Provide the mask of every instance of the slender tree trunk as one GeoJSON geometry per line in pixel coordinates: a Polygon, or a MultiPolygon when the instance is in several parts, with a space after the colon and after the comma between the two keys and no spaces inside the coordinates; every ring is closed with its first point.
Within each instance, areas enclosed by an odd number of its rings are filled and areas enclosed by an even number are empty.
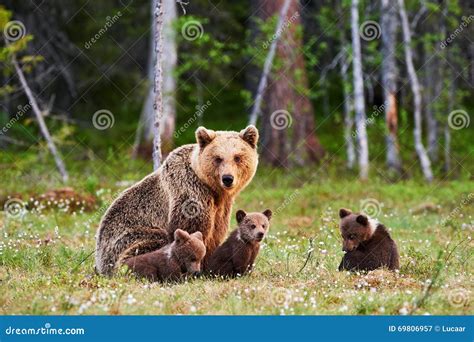
{"type": "MultiPolygon", "coordinates": [[[[450,129],[447,118],[444,123],[444,128],[443,126],[444,132],[444,170],[445,174],[449,174],[451,167],[451,160],[450,156],[451,150],[451,140],[450,129]]],[[[456,90],[456,86],[454,77],[450,81],[449,89],[448,104],[448,109],[447,113],[453,112],[456,90]]]]}
{"type": "Polygon", "coordinates": [[[431,49],[431,43],[428,43],[425,48],[426,54],[426,58],[429,59],[426,64],[425,83],[423,95],[425,106],[425,111],[424,111],[426,123],[427,135],[427,151],[430,158],[433,162],[436,162],[438,154],[438,122],[436,115],[439,110],[439,106],[438,101],[442,91],[441,85],[443,81],[441,76],[440,65],[440,61],[434,50],[431,49]]]}
{"type": "MultiPolygon", "coordinates": [[[[353,130],[354,122],[352,112],[353,105],[352,102],[352,97],[349,77],[348,76],[349,62],[347,52],[346,52],[340,63],[340,72],[342,79],[343,85],[344,107],[344,134],[346,146],[347,160],[347,166],[349,169],[353,169],[355,164],[356,159],[354,143],[352,134],[353,130]]],[[[343,49],[345,50],[345,45],[343,45],[343,49]]]]}
{"type": "MultiPolygon", "coordinates": [[[[262,159],[267,163],[278,166],[303,165],[319,161],[323,156],[324,152],[315,133],[314,110],[308,96],[308,81],[306,75],[305,62],[301,51],[303,43],[301,34],[297,31],[301,28],[300,5],[299,0],[291,0],[289,6],[288,13],[283,20],[287,23],[281,31],[280,43],[276,46],[276,55],[281,63],[281,67],[273,73],[265,94],[266,105],[263,117],[262,144],[262,159]]],[[[287,0],[260,0],[264,19],[281,12],[287,0]]]]}
{"type": "Polygon", "coordinates": [[[415,146],[425,179],[430,183],[433,179],[433,174],[431,168],[431,163],[423,144],[422,137],[421,106],[422,106],[421,99],[421,93],[419,81],[414,66],[411,45],[411,34],[407,16],[404,5],[404,0],[398,0],[399,10],[401,20],[404,42],[405,58],[413,94],[414,98],[414,122],[415,120],[414,135],[415,146]]]}
{"type": "MultiPolygon", "coordinates": [[[[349,169],[353,169],[355,165],[356,159],[353,132],[354,128],[353,107],[352,89],[351,82],[348,73],[351,62],[350,47],[346,38],[346,20],[339,20],[337,24],[338,26],[341,48],[341,52],[342,56],[339,60],[339,69],[343,87],[344,109],[344,136],[346,148],[347,162],[346,164],[349,169]]],[[[337,1],[337,8],[336,13],[339,18],[344,16],[342,0],[337,1]]]]}
{"type": "Polygon", "coordinates": [[[260,113],[261,109],[261,105],[264,93],[266,89],[268,81],[268,77],[272,67],[278,42],[282,33],[283,24],[288,12],[289,6],[292,0],[286,0],[281,8],[280,14],[277,26],[275,31],[274,38],[271,43],[270,48],[265,60],[262,75],[260,79],[253,108],[250,115],[249,124],[256,125],[258,117],[260,113]]]}
{"type": "MultiPolygon", "coordinates": [[[[451,73],[452,68],[448,68],[444,71],[443,80],[446,76],[449,85],[448,92],[448,103],[446,115],[446,119],[444,121],[444,125],[443,129],[444,133],[444,164],[443,168],[446,175],[450,174],[451,168],[451,160],[450,156],[451,150],[451,139],[450,128],[448,122],[447,116],[453,111],[456,98],[456,77],[451,73]]],[[[444,18],[448,18],[448,4],[444,1],[443,12],[442,24],[441,31],[441,38],[446,36],[447,25],[444,18]]],[[[452,52],[448,49],[445,53],[447,61],[451,65],[456,65],[452,58],[452,52]]]]}
{"type": "Polygon", "coordinates": [[[386,139],[386,160],[388,169],[400,175],[401,169],[401,164],[398,139],[398,110],[396,93],[397,91],[397,81],[396,52],[396,38],[398,22],[396,5],[393,1],[387,0],[381,0],[381,22],[382,44],[382,81],[384,92],[384,106],[387,132],[386,139]]]}
{"type": "MultiPolygon", "coordinates": [[[[438,161],[439,147],[438,143],[440,133],[439,128],[440,124],[439,119],[447,107],[442,104],[444,103],[443,88],[446,78],[445,78],[447,66],[445,62],[446,59],[445,54],[446,49],[441,49],[438,43],[436,44],[433,58],[431,60],[433,63],[433,69],[430,73],[433,75],[433,79],[431,83],[426,86],[432,88],[432,97],[431,101],[427,107],[431,109],[431,115],[427,115],[428,123],[428,154],[432,162],[435,163],[438,161]]],[[[439,29],[439,36],[442,40],[446,35],[446,19],[447,13],[445,4],[442,14],[435,19],[439,29]]]]}
{"type": "Polygon", "coordinates": [[[176,32],[173,25],[177,17],[176,0],[162,0],[164,9],[165,9],[163,20],[163,57],[162,61],[163,65],[163,101],[164,109],[160,132],[161,132],[162,146],[165,152],[171,151],[173,147],[173,138],[175,129],[176,117],[176,80],[174,75],[177,63],[177,57],[176,32]]]}
{"type": "MultiPolygon", "coordinates": [[[[162,0],[164,10],[163,19],[163,56],[162,60],[163,76],[163,100],[164,108],[162,121],[160,124],[160,128],[162,143],[162,148],[166,153],[173,149],[173,135],[175,130],[176,114],[176,82],[174,73],[177,63],[177,50],[175,34],[175,30],[172,23],[177,19],[176,0],[162,0]]],[[[154,4],[152,0],[151,29],[147,72],[147,76],[149,83],[149,88],[141,113],[136,133],[132,156],[136,157],[142,140],[149,142],[154,139],[154,123],[155,119],[154,112],[154,71],[156,58],[155,49],[155,41],[156,23],[154,13],[154,4]]]]}
{"type": "Polygon", "coordinates": [[[359,171],[360,180],[368,180],[369,164],[369,159],[368,144],[366,128],[366,120],[365,105],[362,67],[361,46],[359,32],[359,19],[358,0],[352,0],[351,11],[351,25],[352,39],[353,59],[352,63],[353,67],[354,99],[355,113],[355,120],[357,132],[357,136],[359,171]]]}
{"type": "Polygon", "coordinates": [[[55,161],[57,167],[61,175],[63,182],[68,182],[69,176],[62,159],[51,136],[44,120],[40,109],[34,96],[18,63],[15,56],[12,57],[12,62],[23,89],[27,97],[38,122],[41,132],[47,143],[47,145],[55,161]]]}
{"type": "Polygon", "coordinates": [[[154,125],[153,157],[154,170],[156,171],[161,164],[162,155],[161,150],[161,136],[160,125],[162,121],[163,113],[163,78],[162,69],[163,47],[163,5],[162,0],[154,0],[154,16],[156,24],[156,29],[154,33],[156,62],[155,60],[154,89],[154,101],[153,105],[155,118],[154,125]]]}

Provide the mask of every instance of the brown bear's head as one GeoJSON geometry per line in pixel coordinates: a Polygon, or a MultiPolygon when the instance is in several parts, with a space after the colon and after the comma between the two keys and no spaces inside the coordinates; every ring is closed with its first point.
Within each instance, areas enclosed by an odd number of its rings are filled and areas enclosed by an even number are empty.
{"type": "Polygon", "coordinates": [[[356,249],[360,244],[362,242],[369,240],[372,236],[374,232],[376,227],[376,223],[371,219],[365,215],[357,213],[353,213],[348,209],[341,208],[339,212],[339,215],[341,219],[340,225],[340,229],[343,240],[343,246],[342,251],[349,252],[356,249]]]}
{"type": "Polygon", "coordinates": [[[257,143],[259,137],[258,130],[252,125],[239,132],[227,131],[217,131],[209,130],[203,127],[199,127],[196,132],[197,145],[192,158],[192,166],[198,177],[213,189],[220,193],[226,193],[232,195],[237,193],[245,187],[251,180],[255,174],[258,163],[257,143]]]}
{"type": "Polygon", "coordinates": [[[269,227],[269,222],[271,218],[272,214],[271,210],[267,209],[263,213],[255,212],[247,214],[244,210],[238,210],[236,214],[236,218],[239,226],[239,236],[243,241],[248,242],[261,242],[265,236],[268,231],[269,227]]]}
{"type": "Polygon", "coordinates": [[[177,229],[174,233],[174,244],[171,253],[171,257],[175,259],[180,266],[183,273],[195,275],[199,274],[201,271],[201,263],[205,256],[206,252],[206,248],[203,242],[203,237],[201,232],[197,232],[190,234],[183,230],[177,229]]]}

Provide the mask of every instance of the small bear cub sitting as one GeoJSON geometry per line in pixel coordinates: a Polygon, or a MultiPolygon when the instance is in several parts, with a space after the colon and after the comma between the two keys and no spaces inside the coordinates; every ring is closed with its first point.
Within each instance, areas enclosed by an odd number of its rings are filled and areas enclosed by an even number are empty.
{"type": "Polygon", "coordinates": [[[386,267],[391,270],[399,269],[399,255],[395,241],[391,237],[386,227],[374,220],[362,214],[353,213],[347,209],[340,209],[339,215],[341,219],[340,225],[340,229],[343,240],[343,251],[346,252],[339,266],[339,271],[345,270],[356,271],[370,271],[382,267],[386,267]]]}
{"type": "Polygon", "coordinates": [[[236,216],[238,228],[233,231],[225,242],[220,246],[216,250],[210,257],[209,261],[205,266],[206,273],[213,276],[232,277],[243,275],[247,272],[252,270],[256,258],[260,248],[260,243],[265,236],[269,228],[269,224],[272,214],[271,210],[267,209],[262,213],[257,212],[247,213],[241,209],[237,211],[236,216]]]}
{"type": "Polygon", "coordinates": [[[186,275],[198,275],[201,271],[201,263],[205,256],[206,252],[206,248],[203,242],[203,237],[201,232],[196,232],[191,234],[178,228],[174,233],[174,241],[155,251],[126,259],[121,263],[128,266],[137,276],[146,278],[151,281],[175,281],[179,280],[186,275]]]}

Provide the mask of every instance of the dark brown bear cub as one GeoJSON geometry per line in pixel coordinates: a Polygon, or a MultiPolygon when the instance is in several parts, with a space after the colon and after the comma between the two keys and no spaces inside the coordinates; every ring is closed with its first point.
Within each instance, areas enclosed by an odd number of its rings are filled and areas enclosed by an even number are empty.
{"type": "Polygon", "coordinates": [[[206,254],[206,250],[201,232],[197,232],[190,234],[178,228],[174,233],[174,242],[164,246],[158,250],[126,259],[121,263],[128,266],[137,276],[144,277],[152,281],[177,281],[185,275],[195,275],[200,273],[201,269],[201,262],[206,254]]]}
{"type": "Polygon", "coordinates": [[[272,213],[268,208],[262,213],[246,213],[242,210],[237,210],[236,217],[238,224],[238,228],[234,230],[225,242],[211,255],[209,260],[205,267],[206,273],[212,276],[233,277],[244,274],[252,269],[256,258],[260,248],[260,243],[265,236],[269,228],[269,223],[272,213]]]}
{"type": "Polygon", "coordinates": [[[396,244],[392,239],[386,227],[374,220],[362,214],[353,213],[347,209],[340,209],[339,213],[341,220],[340,229],[343,240],[343,249],[346,253],[343,258],[339,266],[339,271],[343,270],[358,271],[370,271],[382,267],[386,267],[391,270],[399,269],[399,256],[396,244]]]}

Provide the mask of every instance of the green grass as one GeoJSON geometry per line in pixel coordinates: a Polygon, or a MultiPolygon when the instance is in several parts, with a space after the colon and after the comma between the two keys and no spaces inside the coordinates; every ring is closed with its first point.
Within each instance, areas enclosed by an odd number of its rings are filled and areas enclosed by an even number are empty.
{"type": "MultiPolygon", "coordinates": [[[[0,302],[1,314],[404,314],[472,314],[473,273],[472,266],[474,211],[471,201],[464,201],[474,189],[468,177],[450,181],[438,181],[430,185],[415,179],[388,184],[381,176],[373,175],[370,182],[360,183],[352,172],[339,171],[336,166],[286,172],[261,168],[250,186],[241,193],[234,206],[234,213],[239,208],[254,211],[270,208],[275,212],[268,237],[258,257],[254,272],[247,276],[233,280],[197,279],[179,284],[153,284],[137,280],[125,274],[110,278],[95,275],[93,269],[94,236],[102,212],[117,191],[126,187],[122,181],[136,182],[149,171],[149,166],[141,162],[120,161],[111,154],[106,161],[67,161],[73,166],[71,184],[78,193],[93,195],[97,200],[96,209],[88,212],[49,209],[28,211],[21,217],[14,218],[0,211],[0,302]],[[368,198],[379,207],[378,219],[391,229],[392,236],[398,243],[401,256],[401,272],[376,271],[368,274],[352,274],[336,271],[342,255],[338,224],[338,209],[343,206],[357,211],[368,198]],[[420,308],[415,306],[425,294],[430,282],[434,282],[420,308]]],[[[10,194],[26,198],[61,186],[50,165],[38,162],[43,157],[28,155],[3,156],[0,197],[10,194]]]]}

